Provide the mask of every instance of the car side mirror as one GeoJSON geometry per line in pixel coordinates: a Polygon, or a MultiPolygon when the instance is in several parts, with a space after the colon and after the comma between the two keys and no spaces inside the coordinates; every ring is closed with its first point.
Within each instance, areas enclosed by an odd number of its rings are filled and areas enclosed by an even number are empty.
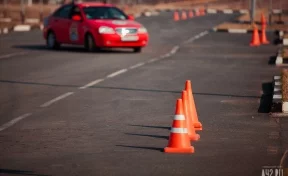
{"type": "Polygon", "coordinates": [[[73,15],[72,18],[73,21],[81,21],[82,19],[80,15],[73,15]]]}
{"type": "Polygon", "coordinates": [[[134,16],[132,15],[128,15],[128,19],[131,20],[135,20],[134,16]]]}

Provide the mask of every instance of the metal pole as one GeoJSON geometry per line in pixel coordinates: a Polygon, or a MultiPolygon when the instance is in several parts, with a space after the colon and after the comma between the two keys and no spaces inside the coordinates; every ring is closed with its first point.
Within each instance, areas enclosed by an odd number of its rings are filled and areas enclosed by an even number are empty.
{"type": "Polygon", "coordinates": [[[251,0],[251,6],[250,4],[251,9],[250,10],[250,14],[251,24],[254,24],[255,22],[255,14],[256,0],[251,0]]]}
{"type": "Polygon", "coordinates": [[[40,22],[44,21],[43,20],[44,6],[43,0],[40,0],[40,6],[41,4],[40,13],[40,22]]]}
{"type": "Polygon", "coordinates": [[[272,21],[273,9],[273,5],[272,0],[270,0],[269,14],[269,25],[272,25],[272,21]]]}
{"type": "Polygon", "coordinates": [[[25,4],[24,0],[21,0],[21,10],[20,14],[22,25],[25,21],[25,4]]]}

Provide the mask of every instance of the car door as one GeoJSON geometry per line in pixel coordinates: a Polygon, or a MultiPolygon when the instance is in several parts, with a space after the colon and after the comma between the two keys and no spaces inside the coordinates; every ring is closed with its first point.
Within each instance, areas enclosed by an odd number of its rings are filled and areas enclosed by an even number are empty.
{"type": "Polygon", "coordinates": [[[53,16],[52,21],[52,28],[55,33],[56,37],[58,42],[63,43],[69,43],[69,39],[67,33],[68,35],[69,30],[70,14],[71,10],[73,6],[69,4],[70,5],[65,5],[56,11],[53,16]]]}
{"type": "Polygon", "coordinates": [[[83,44],[84,40],[85,24],[85,19],[81,10],[78,6],[74,6],[71,11],[70,17],[69,28],[68,37],[69,43],[76,44],[83,44]],[[74,15],[78,15],[81,16],[82,21],[76,21],[72,20],[72,16],[74,15]]]}

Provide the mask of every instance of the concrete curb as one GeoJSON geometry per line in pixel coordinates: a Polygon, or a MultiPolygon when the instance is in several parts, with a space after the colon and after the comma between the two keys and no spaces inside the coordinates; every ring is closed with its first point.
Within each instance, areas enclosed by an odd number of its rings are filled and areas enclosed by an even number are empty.
{"type": "MultiPolygon", "coordinates": [[[[235,33],[253,33],[253,30],[249,29],[223,29],[213,28],[212,31],[216,32],[220,32],[235,33]]],[[[266,30],[266,32],[274,32],[277,30],[266,30]]],[[[262,30],[260,29],[257,31],[261,32],[262,30]]]]}
{"type": "Polygon", "coordinates": [[[281,82],[281,76],[274,76],[273,79],[273,92],[272,107],[272,111],[277,111],[277,113],[283,112],[282,111],[282,95],[281,91],[282,93],[281,87],[282,83],[281,82]]]}
{"type": "Polygon", "coordinates": [[[23,24],[19,24],[21,25],[16,25],[12,27],[8,28],[9,27],[1,28],[0,30],[0,34],[7,34],[11,32],[26,32],[31,31],[35,29],[41,29],[42,31],[43,27],[43,24],[33,25],[23,24]]]}
{"type": "Polygon", "coordinates": [[[281,56],[282,47],[280,47],[277,54],[276,58],[275,65],[279,65],[288,64],[288,63],[284,62],[286,61],[284,60],[282,54],[281,56]]]}
{"type": "Polygon", "coordinates": [[[208,9],[205,11],[209,14],[215,14],[219,13],[226,14],[232,14],[237,13],[244,14],[249,13],[249,10],[245,9],[236,10],[230,9],[225,9],[221,10],[215,9],[208,9]]]}
{"type": "Polygon", "coordinates": [[[283,58],[282,52],[283,50],[284,45],[281,45],[278,51],[276,58],[275,65],[280,66],[288,66],[288,58],[283,58]]]}
{"type": "Polygon", "coordinates": [[[282,42],[284,46],[288,46],[288,38],[284,38],[283,37],[282,42]]]}
{"type": "MultiPolygon", "coordinates": [[[[241,14],[248,14],[249,12],[249,10],[247,9],[234,10],[232,9],[223,9],[221,10],[209,8],[206,11],[207,13],[212,14],[222,13],[223,14],[232,14],[236,13],[241,14]]],[[[273,14],[281,14],[282,12],[282,11],[278,9],[274,9],[272,10],[273,14]]]]}
{"type": "Polygon", "coordinates": [[[287,101],[283,101],[282,92],[282,87],[281,76],[274,76],[273,81],[273,105],[277,105],[275,104],[279,105],[277,106],[281,105],[281,112],[285,114],[287,114],[288,112],[288,103],[287,101]]]}

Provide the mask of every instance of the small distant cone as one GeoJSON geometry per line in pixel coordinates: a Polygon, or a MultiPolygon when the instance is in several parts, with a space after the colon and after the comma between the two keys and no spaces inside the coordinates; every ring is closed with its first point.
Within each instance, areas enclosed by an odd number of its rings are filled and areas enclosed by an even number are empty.
{"type": "Polygon", "coordinates": [[[193,18],[194,15],[192,10],[190,10],[189,13],[189,18],[193,18]]]}
{"type": "Polygon", "coordinates": [[[188,135],[190,139],[190,140],[197,141],[200,139],[200,135],[198,134],[196,134],[194,126],[193,120],[190,115],[188,111],[189,104],[188,100],[188,96],[187,91],[183,90],[182,93],[183,107],[185,118],[187,125],[188,135]]]}
{"type": "Polygon", "coordinates": [[[188,94],[188,98],[189,106],[188,110],[190,114],[191,119],[192,118],[195,130],[202,130],[202,124],[199,122],[198,117],[198,116],[195,103],[192,91],[191,81],[189,80],[187,80],[185,84],[185,90],[186,90],[188,94]]]}
{"type": "Polygon", "coordinates": [[[203,7],[201,10],[201,16],[204,16],[205,14],[205,9],[203,7]]]}
{"type": "Polygon", "coordinates": [[[258,30],[256,26],[254,26],[254,28],[251,43],[250,41],[250,46],[258,46],[262,43],[260,43],[260,39],[258,30]]]}
{"type": "Polygon", "coordinates": [[[176,110],[173,122],[169,139],[168,146],[164,148],[164,152],[167,153],[194,153],[194,148],[195,147],[191,146],[188,134],[187,129],[183,108],[183,104],[182,99],[178,99],[176,105],[176,110]]]}
{"type": "Polygon", "coordinates": [[[269,41],[267,40],[266,31],[266,26],[263,25],[262,27],[261,36],[261,43],[264,44],[269,44],[269,41]]]}
{"type": "Polygon", "coordinates": [[[181,18],[182,20],[186,20],[187,19],[187,15],[185,10],[183,10],[182,13],[181,18]]]}
{"type": "Polygon", "coordinates": [[[179,13],[176,11],[174,11],[174,21],[179,21],[180,20],[179,13]]]}
{"type": "Polygon", "coordinates": [[[196,15],[196,16],[200,16],[200,14],[199,9],[195,9],[196,15]]]}

